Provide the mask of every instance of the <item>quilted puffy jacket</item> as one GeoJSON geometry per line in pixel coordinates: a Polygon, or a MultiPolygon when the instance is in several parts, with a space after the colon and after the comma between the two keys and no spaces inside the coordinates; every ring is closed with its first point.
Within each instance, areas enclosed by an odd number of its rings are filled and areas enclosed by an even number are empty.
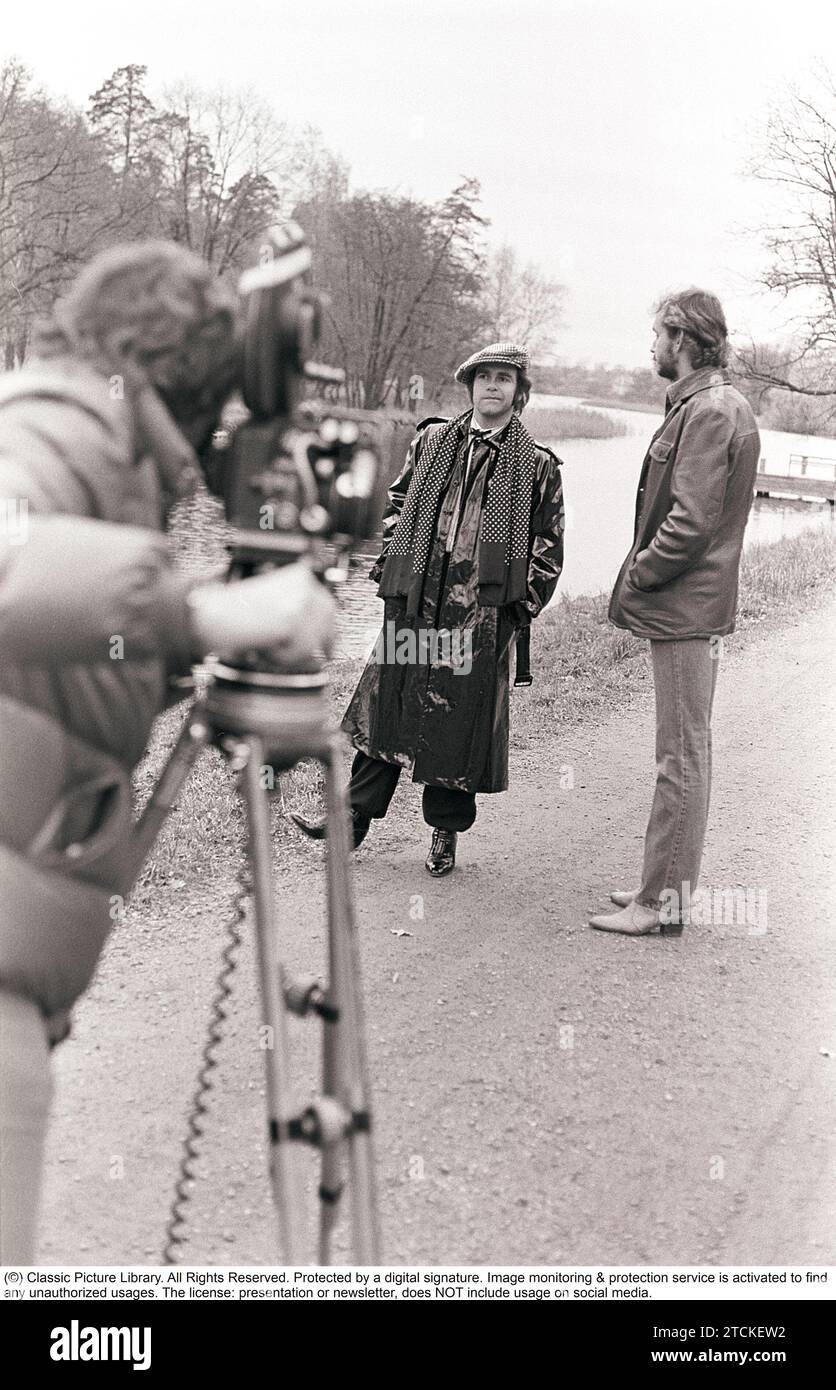
{"type": "Polygon", "coordinates": [[[88,983],[115,913],[114,901],[130,887],[119,859],[130,831],[130,773],[144,751],[154,718],[169,699],[168,676],[188,669],[193,652],[186,599],[190,582],[176,575],[162,530],[166,500],[161,467],[138,447],[131,405],[113,397],[107,379],[79,361],[58,359],[35,364],[0,381],[0,914],[0,985],[35,999],[48,1019],[63,1015],[88,983]]]}

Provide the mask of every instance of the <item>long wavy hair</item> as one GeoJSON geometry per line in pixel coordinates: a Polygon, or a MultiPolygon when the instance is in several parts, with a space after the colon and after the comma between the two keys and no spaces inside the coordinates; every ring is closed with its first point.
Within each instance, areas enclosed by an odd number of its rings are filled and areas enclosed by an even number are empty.
{"type": "Polygon", "coordinates": [[[664,326],[675,331],[682,331],[689,340],[687,351],[694,369],[709,366],[724,367],[728,360],[728,330],[724,312],[718,298],[709,292],[694,287],[663,297],[656,306],[656,313],[661,315],[664,326]]]}

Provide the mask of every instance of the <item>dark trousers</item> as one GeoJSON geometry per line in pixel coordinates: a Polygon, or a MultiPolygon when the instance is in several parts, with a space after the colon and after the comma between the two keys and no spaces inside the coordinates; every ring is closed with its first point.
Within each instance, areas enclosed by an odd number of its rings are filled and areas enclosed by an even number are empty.
{"type": "MultiPolygon", "coordinates": [[[[383,818],[386,814],[402,770],[401,766],[372,758],[359,751],[354,758],[349,786],[350,808],[366,819],[383,818]]],[[[441,787],[424,786],[422,808],[425,822],[432,827],[449,831],[463,832],[471,827],[476,817],[476,794],[441,787]]]]}

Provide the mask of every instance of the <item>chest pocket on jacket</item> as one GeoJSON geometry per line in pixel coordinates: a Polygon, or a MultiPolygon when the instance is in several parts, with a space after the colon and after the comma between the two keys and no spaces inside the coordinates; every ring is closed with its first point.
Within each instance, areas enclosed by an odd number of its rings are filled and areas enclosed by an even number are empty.
{"type": "Polygon", "coordinates": [[[649,455],[652,461],[663,466],[669,462],[673,451],[673,443],[657,440],[650,446],[649,455]]]}

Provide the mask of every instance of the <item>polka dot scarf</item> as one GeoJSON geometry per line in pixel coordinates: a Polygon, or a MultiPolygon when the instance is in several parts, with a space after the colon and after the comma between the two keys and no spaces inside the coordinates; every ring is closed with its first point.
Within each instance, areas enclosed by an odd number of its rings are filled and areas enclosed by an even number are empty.
{"type": "MultiPolygon", "coordinates": [[[[526,593],[531,506],[536,464],[536,445],[517,414],[513,415],[503,435],[482,516],[478,558],[479,603],[485,606],[497,606],[523,599],[526,593]]],[[[453,468],[457,450],[472,412],[468,410],[432,433],[420,448],[420,457],[387,553],[380,590],[381,595],[408,595],[408,612],[417,613],[426,566],[435,532],[440,500],[453,468]]]]}

